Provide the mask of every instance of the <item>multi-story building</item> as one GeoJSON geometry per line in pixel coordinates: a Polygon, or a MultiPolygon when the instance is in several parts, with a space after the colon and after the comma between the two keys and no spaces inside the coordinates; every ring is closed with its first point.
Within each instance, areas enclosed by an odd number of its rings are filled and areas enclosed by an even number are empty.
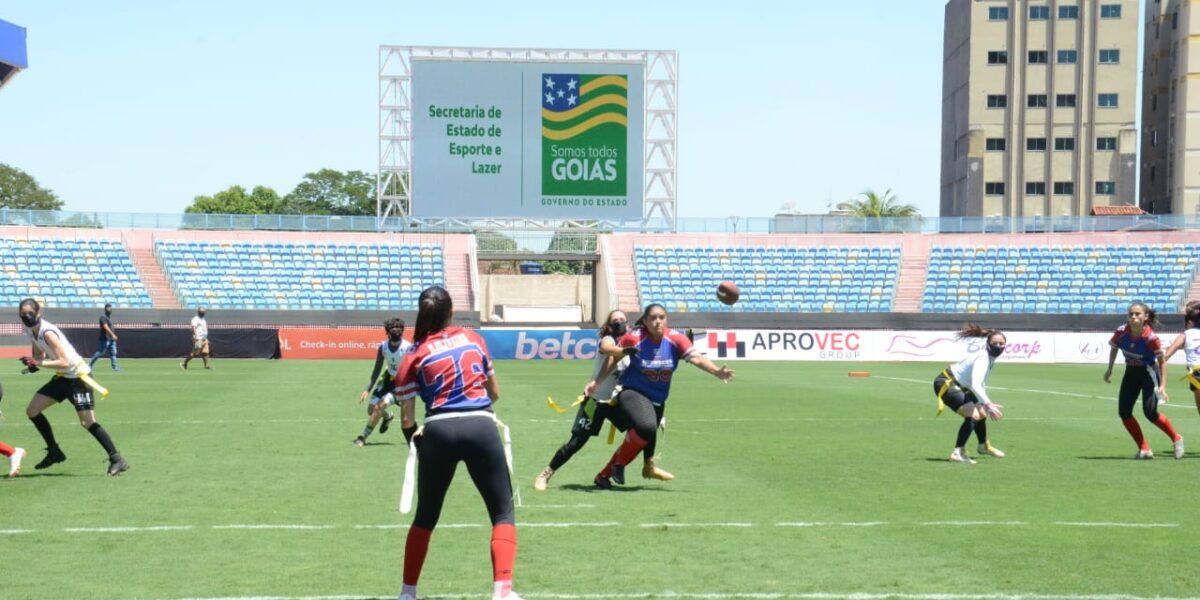
{"type": "Polygon", "coordinates": [[[941,216],[989,217],[1075,216],[1089,214],[1093,207],[1136,203],[1136,134],[1135,116],[1138,55],[1138,0],[949,0],[945,8],[941,185],[941,216]]]}
{"type": "Polygon", "coordinates": [[[1142,209],[1152,213],[1195,214],[1200,211],[1200,13],[1192,2],[1181,0],[1146,0],[1144,76],[1143,81],[1141,182],[1139,200],[1142,209]]]}

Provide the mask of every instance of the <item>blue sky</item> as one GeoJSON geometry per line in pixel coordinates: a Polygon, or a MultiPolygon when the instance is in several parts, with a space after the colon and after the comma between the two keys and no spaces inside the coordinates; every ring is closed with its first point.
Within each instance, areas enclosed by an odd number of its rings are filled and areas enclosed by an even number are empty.
{"type": "Polygon", "coordinates": [[[619,1],[577,4],[457,0],[453,2],[363,1],[207,2],[6,0],[0,7],[0,18],[28,28],[29,68],[0,92],[0,160],[29,172],[64,200],[68,210],[123,212],[179,212],[200,194],[212,194],[231,185],[267,185],[286,195],[305,173],[322,168],[374,171],[376,159],[378,45],[677,49],[680,56],[678,193],[680,217],[768,216],[789,201],[805,212],[819,213],[867,188],[890,189],[928,215],[937,215],[943,0],[866,0],[858,2],[747,2],[619,1]]]}

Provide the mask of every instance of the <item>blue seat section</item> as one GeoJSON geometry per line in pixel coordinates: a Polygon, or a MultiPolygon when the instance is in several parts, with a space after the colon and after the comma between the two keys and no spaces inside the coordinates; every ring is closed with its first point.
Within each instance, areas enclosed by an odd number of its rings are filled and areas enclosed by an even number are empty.
{"type": "Polygon", "coordinates": [[[228,309],[324,310],[349,309],[416,310],[418,294],[429,285],[444,285],[443,251],[440,245],[418,244],[364,244],[158,240],[154,250],[181,304],[186,307],[200,306],[228,309]]]}
{"type": "Polygon", "coordinates": [[[821,247],[746,246],[742,247],[657,247],[635,246],[634,261],[641,303],[659,302],[674,312],[704,312],[727,311],[754,312],[888,312],[892,310],[901,252],[899,247],[856,246],[821,247]],[[741,291],[741,300],[731,308],[721,303],[714,296],[719,283],[727,280],[736,283],[741,291]]]}
{"type": "Polygon", "coordinates": [[[42,239],[0,238],[0,256],[4,257],[0,282],[0,305],[15,306],[22,298],[33,297],[49,307],[83,308],[102,307],[106,302],[122,308],[151,308],[151,300],[123,244],[116,240],[88,239],[42,239]]]}
{"type": "Polygon", "coordinates": [[[932,247],[922,303],[922,312],[949,313],[1023,313],[1108,314],[1123,313],[1131,302],[1140,301],[1160,311],[1176,312],[1184,301],[1200,260],[1200,244],[1162,244],[1155,245],[998,246],[986,247],[932,247]]]}

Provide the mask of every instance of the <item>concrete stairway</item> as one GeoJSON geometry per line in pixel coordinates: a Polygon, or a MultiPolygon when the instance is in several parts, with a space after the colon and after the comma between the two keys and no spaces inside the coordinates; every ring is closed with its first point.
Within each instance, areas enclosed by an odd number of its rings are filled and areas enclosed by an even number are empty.
{"type": "Polygon", "coordinates": [[[921,308],[929,261],[929,253],[907,253],[902,255],[895,296],[893,303],[893,311],[900,313],[921,313],[921,308]]]}
{"type": "Polygon", "coordinates": [[[154,308],[161,309],[180,308],[178,301],[151,248],[139,248],[126,246],[127,250],[142,282],[150,295],[154,308]]]}

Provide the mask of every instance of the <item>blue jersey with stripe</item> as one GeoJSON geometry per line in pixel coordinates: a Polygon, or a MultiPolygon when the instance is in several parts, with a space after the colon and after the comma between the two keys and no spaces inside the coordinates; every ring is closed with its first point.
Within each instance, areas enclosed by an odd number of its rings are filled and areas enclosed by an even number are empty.
{"type": "Polygon", "coordinates": [[[1143,326],[1142,335],[1135,337],[1126,324],[1118,327],[1110,340],[1110,346],[1119,349],[1124,356],[1127,366],[1154,366],[1157,361],[1157,354],[1162,351],[1161,340],[1149,326],[1143,326]]]}
{"type": "Polygon", "coordinates": [[[654,405],[662,405],[667,399],[673,374],[680,360],[687,360],[694,352],[692,342],[684,335],[668,328],[659,342],[655,342],[644,329],[638,328],[626,334],[617,342],[621,348],[636,348],[639,352],[630,358],[630,362],[621,377],[620,383],[624,388],[636,391],[646,396],[654,405]]]}
{"type": "Polygon", "coordinates": [[[441,412],[487,409],[493,404],[483,383],[495,374],[483,339],[475,332],[459,327],[449,327],[429,335],[414,346],[404,357],[396,376],[394,394],[402,400],[419,395],[424,402],[427,416],[441,412]]]}

